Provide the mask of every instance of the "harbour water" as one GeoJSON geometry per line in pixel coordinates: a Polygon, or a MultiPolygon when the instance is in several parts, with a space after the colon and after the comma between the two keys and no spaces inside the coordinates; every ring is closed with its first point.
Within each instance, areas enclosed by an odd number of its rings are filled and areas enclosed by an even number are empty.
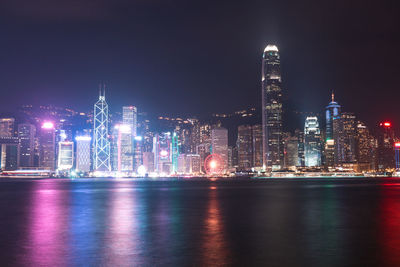
{"type": "Polygon", "coordinates": [[[156,180],[132,179],[0,179],[0,256],[1,266],[200,266],[400,266],[400,179],[384,178],[256,179],[228,179],[212,181],[205,179],[160,179],[156,180]]]}

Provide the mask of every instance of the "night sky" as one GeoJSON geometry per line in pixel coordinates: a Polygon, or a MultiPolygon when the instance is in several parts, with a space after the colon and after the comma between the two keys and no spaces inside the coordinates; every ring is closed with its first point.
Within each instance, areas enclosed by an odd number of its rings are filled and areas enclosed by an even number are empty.
{"type": "Polygon", "coordinates": [[[382,119],[390,119],[400,125],[398,102],[400,98],[400,9],[396,1],[242,1],[109,0],[63,1],[2,0],[0,6],[0,71],[1,111],[8,111],[21,104],[51,104],[70,107],[84,111],[90,110],[97,98],[99,81],[107,83],[107,100],[113,112],[128,104],[138,105],[139,110],[162,115],[202,115],[214,112],[229,112],[252,106],[261,107],[261,58],[264,47],[269,43],[277,44],[281,53],[281,66],[285,94],[291,110],[321,112],[329,101],[333,89],[344,111],[351,111],[370,125],[382,119]]]}

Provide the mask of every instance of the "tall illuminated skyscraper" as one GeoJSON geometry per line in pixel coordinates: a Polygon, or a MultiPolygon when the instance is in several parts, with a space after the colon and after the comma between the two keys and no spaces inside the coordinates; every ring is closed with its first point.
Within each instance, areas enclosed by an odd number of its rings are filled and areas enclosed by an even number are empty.
{"type": "Polygon", "coordinates": [[[334,95],[332,92],[332,97],[331,101],[327,107],[326,108],[326,140],[332,140],[334,139],[333,135],[334,137],[333,131],[334,133],[333,125],[333,121],[338,118],[340,117],[341,107],[336,101],[335,103],[334,95]]]}
{"type": "Polygon", "coordinates": [[[227,171],[228,165],[228,130],[224,128],[220,127],[216,127],[211,130],[211,150],[212,154],[219,154],[223,160],[223,172],[227,171]]]}
{"type": "Polygon", "coordinates": [[[94,106],[94,168],[95,171],[111,171],[110,156],[110,143],[108,139],[108,106],[105,100],[105,86],[102,87],[104,88],[100,88],[99,99],[94,106]]]}
{"type": "Polygon", "coordinates": [[[305,122],[304,135],[304,148],[305,162],[305,166],[310,167],[316,167],[321,165],[321,138],[319,126],[318,119],[317,117],[307,117],[305,122]]]}
{"type": "Polygon", "coordinates": [[[35,139],[36,129],[34,125],[30,124],[19,124],[18,127],[18,136],[20,144],[20,148],[18,154],[18,166],[21,167],[33,167],[34,165],[34,155],[35,139]]]}
{"type": "Polygon", "coordinates": [[[125,125],[129,125],[129,126],[131,129],[132,137],[135,138],[133,137],[137,136],[137,108],[134,106],[124,106],[123,109],[122,118],[123,116],[123,124],[125,125]]]}
{"type": "Polygon", "coordinates": [[[88,172],[90,171],[91,163],[90,153],[91,151],[90,146],[91,148],[91,137],[88,135],[79,135],[81,136],[76,136],[75,141],[76,139],[76,170],[79,171],[84,172],[88,172]]]}
{"type": "Polygon", "coordinates": [[[282,115],[283,111],[282,94],[282,85],[280,67],[280,56],[277,46],[268,44],[263,53],[262,68],[262,113],[263,135],[263,165],[268,170],[280,170],[283,166],[283,161],[284,151],[282,133],[282,115]]]}
{"type": "Polygon", "coordinates": [[[51,122],[44,122],[42,125],[40,133],[40,138],[39,143],[40,141],[40,167],[48,169],[53,171],[55,168],[55,131],[54,124],[51,122]]]}

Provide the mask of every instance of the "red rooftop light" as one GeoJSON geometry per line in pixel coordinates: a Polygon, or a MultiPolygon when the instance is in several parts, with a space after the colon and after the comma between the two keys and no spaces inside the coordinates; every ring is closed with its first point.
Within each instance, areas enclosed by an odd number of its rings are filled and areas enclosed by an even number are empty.
{"type": "Polygon", "coordinates": [[[400,148],[400,142],[396,142],[395,145],[395,147],[400,148]]]}
{"type": "Polygon", "coordinates": [[[389,122],[383,122],[385,123],[381,123],[380,126],[389,127],[391,127],[391,123],[389,122]]]}

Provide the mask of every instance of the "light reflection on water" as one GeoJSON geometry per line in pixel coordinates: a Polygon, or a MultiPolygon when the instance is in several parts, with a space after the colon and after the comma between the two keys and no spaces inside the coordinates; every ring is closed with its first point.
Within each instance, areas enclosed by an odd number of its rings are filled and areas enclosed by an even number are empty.
{"type": "Polygon", "coordinates": [[[380,180],[281,181],[272,182],[254,181],[171,181],[98,180],[62,180],[20,181],[0,180],[0,205],[3,217],[0,221],[0,237],[3,243],[0,253],[2,265],[47,266],[114,266],[187,265],[210,266],[214,265],[327,266],[362,266],[375,265],[400,266],[400,183],[396,180],[380,180]]]}

